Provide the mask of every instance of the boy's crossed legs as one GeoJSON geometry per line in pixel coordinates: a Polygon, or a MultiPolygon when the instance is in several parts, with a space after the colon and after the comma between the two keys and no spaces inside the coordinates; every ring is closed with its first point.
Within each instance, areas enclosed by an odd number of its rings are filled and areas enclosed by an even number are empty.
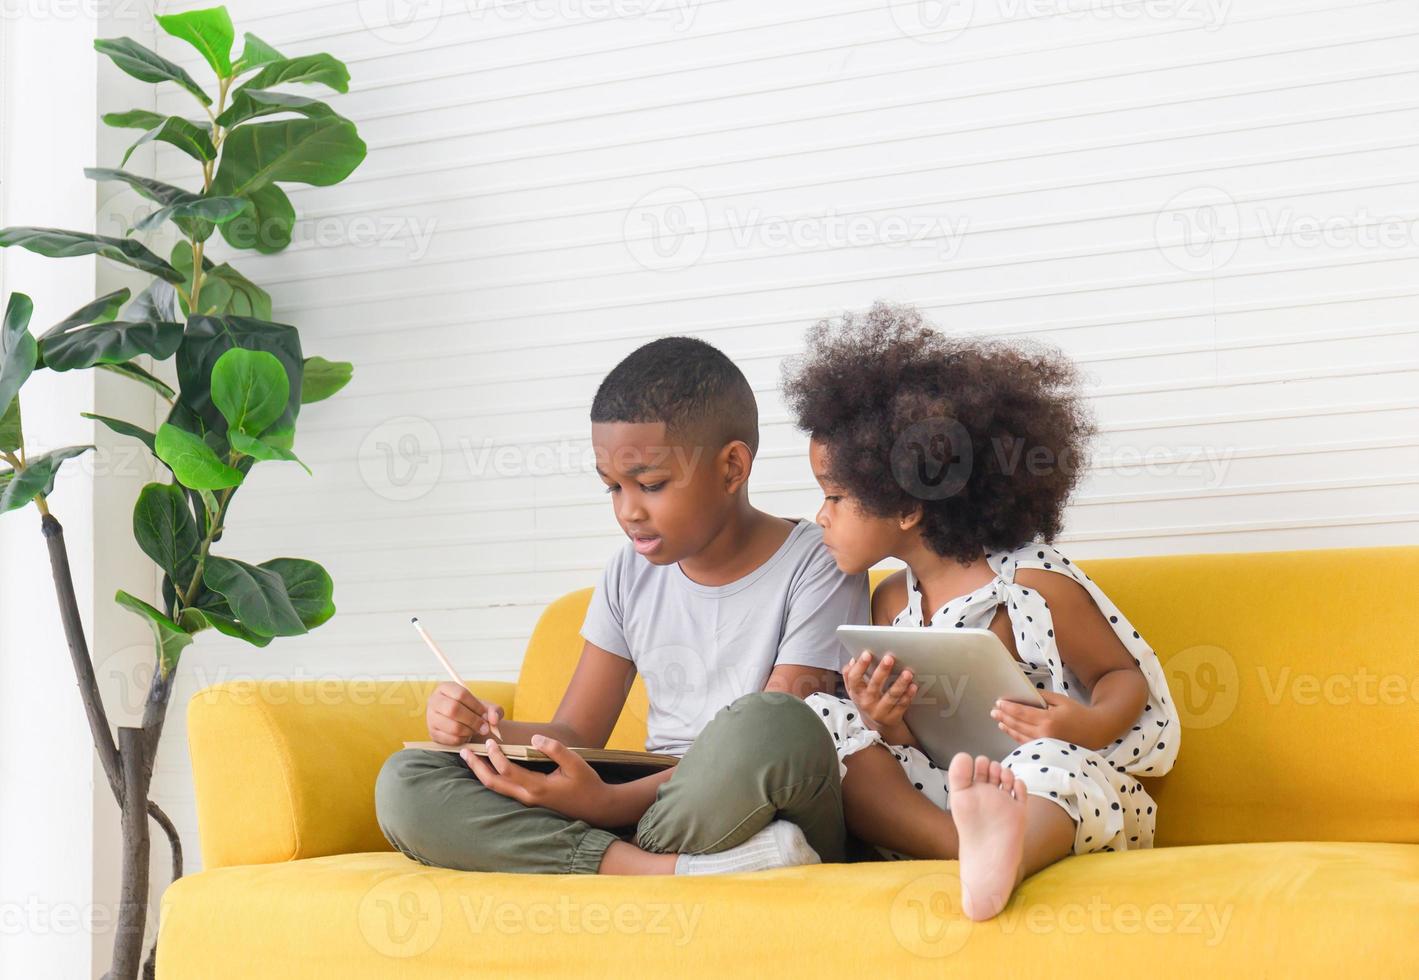
{"type": "Polygon", "coordinates": [[[744,844],[780,818],[797,826],[814,852],[825,862],[844,861],[845,835],[838,761],[831,737],[814,712],[798,698],[778,692],[747,694],[719,711],[704,728],[636,826],[605,830],[542,807],[530,807],[487,788],[456,753],[409,749],[392,754],[376,779],[376,812],[382,832],[399,851],[420,863],[463,870],[510,872],[670,874],[676,871],[677,855],[712,855],[744,844]]]}

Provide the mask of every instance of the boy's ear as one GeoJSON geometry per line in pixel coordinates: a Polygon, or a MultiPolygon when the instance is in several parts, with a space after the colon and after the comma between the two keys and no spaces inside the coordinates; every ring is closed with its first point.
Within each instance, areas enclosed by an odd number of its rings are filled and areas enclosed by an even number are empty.
{"type": "Polygon", "coordinates": [[[733,440],[720,450],[719,457],[719,469],[723,476],[723,483],[726,493],[732,495],[737,493],[747,482],[752,471],[753,455],[746,443],[741,440],[733,440]]]}

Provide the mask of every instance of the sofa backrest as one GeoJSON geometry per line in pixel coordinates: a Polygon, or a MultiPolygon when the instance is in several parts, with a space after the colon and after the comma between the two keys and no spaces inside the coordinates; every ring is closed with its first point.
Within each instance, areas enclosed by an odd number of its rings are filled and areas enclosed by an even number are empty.
{"type": "MultiPolygon", "coordinates": [[[[1280,840],[1363,840],[1419,842],[1419,766],[1410,750],[1419,716],[1419,546],[1112,559],[1079,562],[1158,651],[1184,728],[1179,758],[1171,774],[1145,783],[1159,804],[1158,845],[1280,840]]],[[[587,589],[564,596],[545,611],[530,641],[517,687],[514,716],[523,719],[551,718],[581,653],[580,629],[592,591],[587,589]]],[[[615,748],[644,748],[647,697],[639,677],[609,743],[615,748]]],[[[874,587],[889,573],[873,573],[874,587]]]]}

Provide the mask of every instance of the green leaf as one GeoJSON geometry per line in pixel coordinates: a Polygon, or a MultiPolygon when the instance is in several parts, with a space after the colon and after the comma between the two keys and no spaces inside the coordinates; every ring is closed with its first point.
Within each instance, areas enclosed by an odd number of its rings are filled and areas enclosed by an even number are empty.
{"type": "Polygon", "coordinates": [[[196,524],[181,488],[174,485],[154,482],[145,485],[140,492],[133,512],[133,530],[135,538],[143,552],[178,582],[188,582],[193,577],[201,544],[196,524]]]}
{"type": "Polygon", "coordinates": [[[229,430],[228,435],[231,447],[236,451],[260,461],[280,460],[297,462],[309,474],[313,475],[309,467],[288,449],[271,440],[250,436],[238,431],[229,430]]]}
{"type": "Polygon", "coordinates": [[[22,429],[19,397],[15,396],[3,413],[0,413],[0,451],[13,452],[19,449],[22,443],[22,429]]]}
{"type": "Polygon", "coordinates": [[[99,297],[82,307],[48,330],[38,339],[42,343],[44,339],[62,334],[79,325],[111,321],[116,317],[123,303],[128,300],[130,293],[128,288],[124,287],[99,297]]]}
{"type": "Polygon", "coordinates": [[[322,565],[309,560],[294,558],[277,558],[260,563],[258,567],[274,571],[281,577],[292,605],[308,630],[313,629],[330,619],[336,610],[333,600],[333,581],[322,565]]]}
{"type": "Polygon", "coordinates": [[[303,405],[327,399],[343,388],[352,379],[353,367],[352,362],[333,362],[319,356],[312,356],[305,359],[302,382],[301,397],[303,405]]]}
{"type": "Polygon", "coordinates": [[[33,372],[38,361],[38,344],[27,328],[33,312],[33,303],[28,295],[17,292],[12,293],[6,307],[3,319],[0,323],[0,406],[8,406],[14,400],[23,384],[33,372]]]}
{"type": "Polygon", "coordinates": [[[121,159],[120,166],[125,166],[133,152],[146,143],[154,141],[169,143],[200,163],[216,159],[217,152],[207,127],[196,125],[180,116],[162,117],[132,144],[128,148],[121,159]]]}
{"type": "Polygon", "coordinates": [[[124,183],[143,197],[162,205],[167,205],[201,199],[201,195],[186,190],[151,178],[114,168],[85,167],[83,172],[85,176],[96,181],[119,181],[124,183]]]}
{"type": "Polygon", "coordinates": [[[150,432],[134,424],[118,419],[86,412],[80,412],[82,417],[94,420],[102,423],[111,430],[118,434],[136,438],[143,442],[151,452],[155,452],[155,436],[150,432]]]}
{"type": "Polygon", "coordinates": [[[114,39],[104,38],[94,40],[94,48],[109,57],[122,71],[140,80],[153,83],[168,81],[175,82],[195,96],[204,105],[210,105],[212,101],[184,69],[128,37],[114,39]]]}
{"type": "Polygon", "coordinates": [[[157,226],[170,219],[181,228],[191,222],[208,222],[219,225],[234,218],[246,208],[248,203],[245,199],[237,197],[198,197],[190,201],[168,205],[153,212],[138,221],[130,231],[145,231],[157,226]]]}
{"type": "Polygon", "coordinates": [[[94,448],[90,445],[62,448],[27,460],[27,465],[9,480],[0,494],[0,514],[26,505],[37,495],[42,494],[47,497],[52,493],[55,480],[60,465],[66,460],[94,448]]]}
{"type": "Polygon", "coordinates": [[[199,51],[218,76],[224,78],[233,74],[230,56],[234,38],[234,29],[229,15],[225,7],[218,7],[194,10],[172,15],[156,15],[157,22],[169,35],[186,41],[199,51]]]}
{"type": "Polygon", "coordinates": [[[218,126],[230,128],[249,119],[284,112],[295,112],[310,118],[335,115],[334,111],[325,103],[318,100],[292,94],[242,87],[233,94],[232,102],[215,120],[218,126]]]}
{"type": "Polygon", "coordinates": [[[121,364],[112,364],[102,363],[96,366],[104,370],[108,370],[139,382],[151,388],[164,398],[170,401],[175,397],[176,393],[170,386],[145,370],[131,363],[121,364]]]}
{"type": "Polygon", "coordinates": [[[204,527],[204,534],[209,530],[220,509],[220,505],[215,496],[210,490],[203,489],[197,492],[204,507],[203,523],[204,527]]]}
{"type": "Polygon", "coordinates": [[[136,225],[134,229],[146,229],[170,216],[187,237],[205,238],[210,233],[210,227],[204,223],[228,220],[241,211],[243,204],[239,200],[218,195],[203,196],[151,178],[112,168],[84,168],[85,176],[98,181],[118,181],[126,184],[141,196],[163,206],[160,210],[146,217],[136,225]]]}
{"type": "Polygon", "coordinates": [[[335,184],[347,177],[365,156],[366,148],[353,123],[337,115],[313,119],[290,119],[240,126],[229,132],[224,142],[221,162],[211,187],[211,194],[245,196],[273,181],[289,181],[321,186],[335,184]]]}
{"type": "Polygon", "coordinates": [[[106,125],[116,128],[129,128],[145,130],[149,130],[159,126],[167,117],[162,114],[148,110],[134,109],[123,112],[102,114],[101,119],[106,125]]]}
{"type": "MultiPolygon", "coordinates": [[[[219,283],[228,290],[228,296],[219,313],[269,320],[271,316],[271,298],[266,292],[227,263],[223,263],[205,271],[203,293],[214,283],[219,283]]],[[[206,306],[205,298],[201,301],[206,306]]]]}
{"type": "Polygon", "coordinates": [[[233,431],[257,437],[280,416],[290,398],[289,381],[280,360],[270,352],[234,348],[220,355],[211,373],[211,396],[213,403],[227,420],[229,438],[233,431]]]}
{"type": "Polygon", "coordinates": [[[224,239],[235,248],[252,249],[264,254],[279,252],[290,244],[296,217],[294,207],[285,193],[278,185],[271,183],[248,192],[243,202],[247,208],[240,214],[220,227],[224,239]]]}
{"type": "MultiPolygon", "coordinates": [[[[270,295],[226,262],[216,266],[203,256],[203,284],[199,300],[201,309],[195,312],[208,316],[221,316],[229,314],[269,321],[271,314],[270,295]]],[[[184,276],[183,291],[190,297],[192,285],[192,255],[190,246],[184,241],[174,245],[171,260],[173,266],[184,276]]]]}
{"type": "Polygon", "coordinates": [[[183,609],[179,618],[183,627],[193,633],[209,627],[214,628],[225,635],[241,639],[260,648],[269,645],[274,637],[258,634],[248,629],[231,616],[229,608],[224,601],[221,608],[226,609],[228,614],[224,615],[216,609],[203,606],[190,606],[183,609]]]}
{"type": "Polygon", "coordinates": [[[241,57],[233,64],[233,74],[238,75],[255,68],[274,62],[284,60],[284,56],[273,47],[247,31],[244,35],[244,45],[241,57]]]}
{"type": "Polygon", "coordinates": [[[155,440],[155,453],[172,471],[182,485],[190,488],[215,490],[239,485],[244,477],[240,472],[220,460],[212,449],[199,437],[170,423],[164,423],[158,430],[155,440]]]}
{"type": "Polygon", "coordinates": [[[309,55],[275,61],[265,64],[257,75],[250,79],[238,89],[267,89],[280,84],[294,83],[321,84],[341,93],[348,92],[349,72],[344,64],[328,54],[318,53],[309,55]]]}
{"type": "Polygon", "coordinates": [[[264,635],[298,635],[308,631],[292,603],[281,575],[275,571],[232,559],[209,555],[203,579],[209,588],[225,597],[237,617],[247,628],[264,635]]]}
{"type": "Polygon", "coordinates": [[[193,642],[193,637],[160,611],[149,604],[122,590],[118,590],[115,596],[116,603],[143,618],[148,622],[153,631],[161,664],[161,669],[164,674],[170,673],[176,667],[182,650],[193,642]]]}
{"type": "Polygon", "coordinates": [[[279,359],[287,375],[290,393],[286,408],[276,422],[277,427],[293,429],[300,409],[299,394],[302,382],[303,362],[298,331],[292,326],[241,316],[194,316],[189,318],[183,341],[176,356],[180,392],[180,405],[209,430],[226,433],[227,420],[212,402],[210,384],[212,371],[219,357],[232,348],[267,351],[279,359]]]}
{"type": "Polygon", "coordinates": [[[72,257],[95,254],[162,278],[170,282],[181,282],[181,274],[138,242],[130,239],[118,239],[62,229],[12,226],[0,230],[0,247],[19,246],[47,257],[72,257]]]}
{"type": "Polygon", "coordinates": [[[158,360],[165,360],[176,352],[183,340],[183,325],[175,322],[132,322],[117,321],[76,328],[59,335],[46,334],[40,341],[46,365],[54,371],[76,370],[103,364],[124,363],[141,354],[147,354],[158,360]]]}
{"type": "Polygon", "coordinates": [[[145,321],[149,320],[176,321],[184,319],[184,314],[180,311],[176,292],[172,284],[160,279],[155,279],[137,295],[123,312],[124,319],[131,321],[145,321]]]}

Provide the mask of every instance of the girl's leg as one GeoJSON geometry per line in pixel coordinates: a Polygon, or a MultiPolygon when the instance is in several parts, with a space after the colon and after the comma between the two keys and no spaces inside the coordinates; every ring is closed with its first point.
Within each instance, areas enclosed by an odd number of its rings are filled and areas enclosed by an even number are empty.
{"type": "Polygon", "coordinates": [[[957,828],[950,813],[940,808],[913,786],[901,766],[887,747],[879,743],[857,751],[843,760],[847,772],[842,781],[843,810],[848,830],[865,842],[919,858],[954,859],[958,856],[957,828]]]}
{"type": "Polygon", "coordinates": [[[959,838],[959,854],[963,912],[974,921],[988,919],[999,913],[1023,878],[1073,852],[1075,821],[1056,802],[1027,795],[1025,781],[986,756],[972,757],[963,751],[954,756],[948,769],[951,812],[959,838]]]}

